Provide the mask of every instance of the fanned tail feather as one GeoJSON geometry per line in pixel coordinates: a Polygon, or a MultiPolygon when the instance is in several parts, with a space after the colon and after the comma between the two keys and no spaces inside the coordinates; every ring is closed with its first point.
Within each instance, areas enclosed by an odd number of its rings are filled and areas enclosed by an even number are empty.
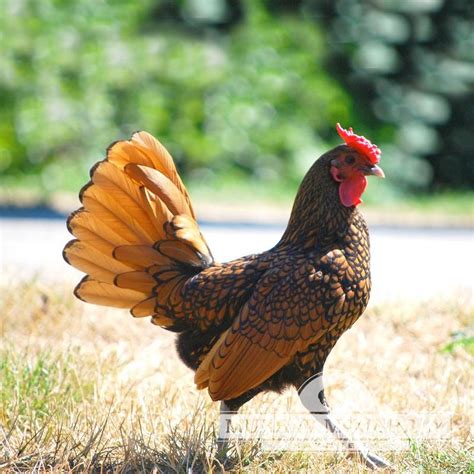
{"type": "Polygon", "coordinates": [[[169,328],[175,327],[177,323],[170,308],[177,301],[182,284],[191,276],[212,264],[213,257],[199,229],[189,195],[176,170],[173,160],[165,148],[152,136],[146,132],[137,132],[127,141],[114,142],[108,149],[106,159],[96,164],[91,170],[91,180],[81,191],[79,196],[83,207],[71,214],[68,220],[68,229],[76,238],[65,246],[63,253],[66,262],[87,274],[75,288],[75,295],[82,300],[90,303],[129,309],[135,317],[152,316],[153,323],[169,328]]]}

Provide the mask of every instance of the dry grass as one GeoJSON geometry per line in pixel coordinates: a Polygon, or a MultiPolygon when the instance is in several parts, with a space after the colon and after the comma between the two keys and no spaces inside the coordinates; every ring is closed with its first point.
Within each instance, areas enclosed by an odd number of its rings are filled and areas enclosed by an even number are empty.
{"type": "MultiPolygon", "coordinates": [[[[183,472],[222,471],[222,465],[216,457],[214,443],[219,408],[205,394],[194,389],[191,374],[178,360],[173,348],[173,335],[152,326],[146,320],[134,320],[122,312],[89,306],[73,300],[68,289],[53,289],[32,283],[2,291],[0,330],[0,471],[44,471],[183,472]]],[[[373,308],[338,344],[326,365],[327,383],[337,372],[362,379],[377,401],[395,411],[453,412],[452,438],[435,444],[413,441],[411,450],[386,454],[398,471],[423,472],[473,472],[471,427],[472,423],[472,354],[466,338],[448,346],[454,333],[467,333],[473,314],[473,301],[460,294],[449,301],[373,308]]],[[[232,450],[233,471],[262,472],[364,472],[363,466],[337,453],[266,452],[247,442],[232,450]]],[[[280,397],[270,394],[257,398],[247,406],[247,411],[303,411],[295,393],[289,391],[280,397]]],[[[358,395],[348,402],[336,384],[327,392],[330,405],[363,403],[358,395]]]]}

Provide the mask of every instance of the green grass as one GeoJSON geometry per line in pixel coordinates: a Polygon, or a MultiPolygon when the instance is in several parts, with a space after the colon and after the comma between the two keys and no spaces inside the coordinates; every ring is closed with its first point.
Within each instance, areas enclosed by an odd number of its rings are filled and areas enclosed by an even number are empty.
{"type": "Polygon", "coordinates": [[[453,335],[453,340],[446,345],[443,349],[444,352],[451,353],[459,348],[463,349],[471,355],[474,356],[474,337],[465,335],[464,333],[457,333],[453,335]]]}
{"type": "Polygon", "coordinates": [[[468,449],[454,449],[440,450],[425,444],[412,443],[410,451],[407,454],[407,460],[403,463],[405,469],[410,472],[432,472],[455,473],[474,473],[474,462],[472,450],[472,446],[468,449]],[[413,466],[417,466],[417,470],[413,471],[413,466]]]}
{"type": "Polygon", "coordinates": [[[0,394],[0,413],[5,414],[10,417],[2,421],[9,424],[16,418],[29,419],[34,418],[39,421],[51,415],[55,412],[66,410],[69,406],[79,402],[92,394],[93,390],[93,384],[87,382],[88,378],[78,379],[78,374],[74,371],[73,354],[67,352],[54,355],[48,350],[32,354],[25,350],[19,353],[12,348],[6,348],[0,355],[0,379],[2,383],[2,390],[0,394]]]}

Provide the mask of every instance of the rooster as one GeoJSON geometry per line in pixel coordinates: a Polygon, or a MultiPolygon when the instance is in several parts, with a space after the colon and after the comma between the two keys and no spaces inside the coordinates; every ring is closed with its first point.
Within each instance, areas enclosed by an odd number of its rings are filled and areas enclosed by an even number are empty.
{"type": "MultiPolygon", "coordinates": [[[[199,228],[189,195],[167,150],[147,132],[137,132],[127,141],[117,141],[108,148],[107,157],[92,168],[90,181],[80,192],[81,208],[71,214],[68,220],[68,229],[76,238],[65,246],[63,254],[66,262],[87,274],[73,290],[77,298],[89,303],[130,309],[132,315],[139,318],[150,316],[153,324],[178,333],[176,345],[180,358],[194,372],[197,389],[207,389],[212,400],[221,402],[221,415],[236,413],[242,405],[263,391],[280,391],[289,386],[300,387],[315,374],[321,373],[327,357],[341,335],[355,323],[367,307],[371,287],[369,237],[366,223],[357,208],[367,184],[367,176],[385,177],[379,165],[380,150],[368,140],[337,124],[337,131],[344,142],[317,159],[303,179],[295,200],[288,225],[280,241],[272,249],[225,263],[216,262],[199,228]]],[[[387,466],[387,462],[349,439],[326,411],[326,425],[371,468],[387,466]]],[[[314,394],[327,405],[322,391],[314,394]]],[[[226,447],[226,440],[219,439],[219,447],[226,447]]]]}

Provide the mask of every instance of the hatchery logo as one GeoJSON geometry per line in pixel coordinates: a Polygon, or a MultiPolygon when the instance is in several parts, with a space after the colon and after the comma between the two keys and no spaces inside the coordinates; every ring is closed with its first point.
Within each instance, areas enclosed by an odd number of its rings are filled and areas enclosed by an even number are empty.
{"type": "Polygon", "coordinates": [[[408,449],[413,442],[428,441],[442,441],[452,437],[452,414],[445,412],[428,413],[412,412],[398,413],[380,405],[361,380],[346,375],[331,373],[331,383],[323,385],[322,374],[317,374],[306,381],[298,391],[300,400],[307,411],[290,413],[238,414],[223,414],[221,418],[219,438],[224,439],[259,440],[263,450],[308,451],[338,451],[345,450],[364,451],[366,445],[375,450],[382,451],[396,451],[408,449]],[[330,392],[332,404],[335,408],[330,410],[325,398],[325,391],[330,392]]]}

